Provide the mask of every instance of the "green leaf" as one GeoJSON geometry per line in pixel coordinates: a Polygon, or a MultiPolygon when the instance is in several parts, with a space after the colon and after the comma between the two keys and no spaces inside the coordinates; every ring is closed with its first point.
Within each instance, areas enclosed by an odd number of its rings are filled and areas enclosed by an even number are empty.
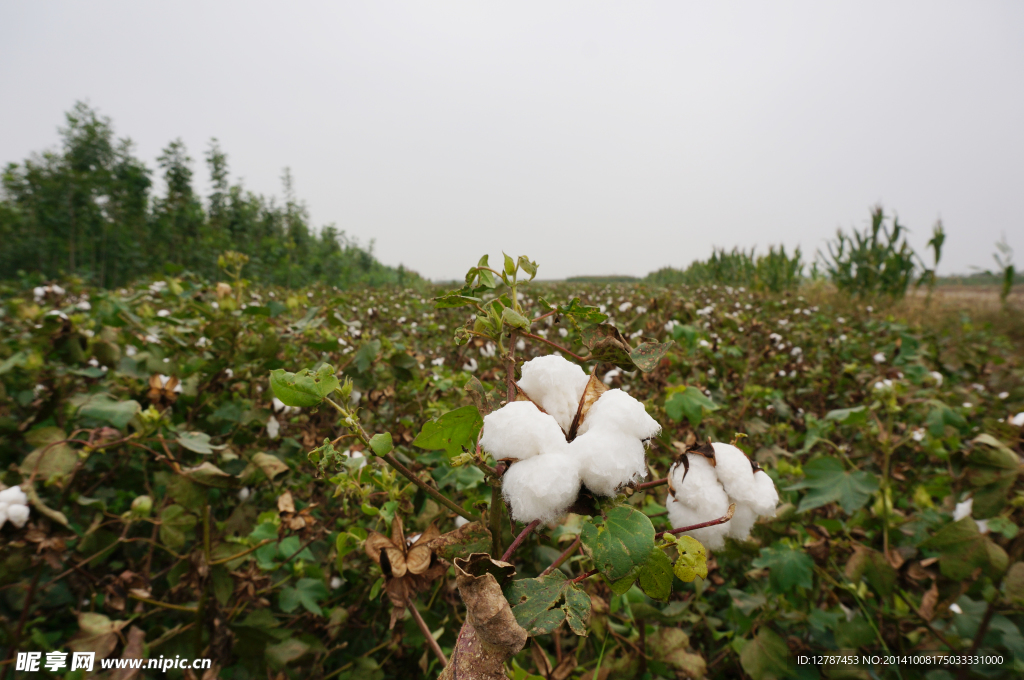
{"type": "Polygon", "coordinates": [[[777,543],[770,547],[761,548],[759,557],[752,561],[752,566],[770,569],[769,586],[776,592],[782,593],[791,591],[797,586],[809,589],[813,587],[813,559],[802,550],[792,548],[782,543],[777,543]]]}
{"type": "Polygon", "coordinates": [[[196,431],[190,432],[181,432],[176,439],[177,443],[184,448],[197,453],[206,455],[213,453],[215,449],[220,449],[224,448],[223,446],[213,447],[210,443],[210,436],[205,433],[196,431]]]}
{"type": "Polygon", "coordinates": [[[461,453],[464,449],[469,450],[475,447],[476,439],[484,421],[476,406],[469,405],[450,411],[425,423],[420,433],[412,442],[415,446],[428,450],[434,450],[443,449],[451,456],[461,453]]]}
{"type": "Polygon", "coordinates": [[[369,441],[369,445],[372,451],[377,455],[381,457],[385,456],[394,449],[392,437],[389,432],[375,434],[369,441]]]}
{"type": "Polygon", "coordinates": [[[327,396],[340,386],[338,378],[334,375],[335,371],[332,365],[324,364],[315,374],[311,374],[309,369],[303,369],[297,373],[290,373],[280,369],[272,370],[270,382],[274,395],[288,406],[299,407],[311,407],[318,406],[323,400],[327,396]]]}
{"type": "Polygon", "coordinates": [[[19,467],[20,473],[25,476],[34,475],[49,482],[66,477],[71,474],[79,460],[77,453],[66,443],[59,443],[67,439],[65,432],[58,427],[42,427],[30,431],[25,438],[28,443],[35,447],[22,461],[19,467]]]}
{"type": "Polygon", "coordinates": [[[942,402],[937,400],[931,400],[930,402],[934,407],[925,418],[925,424],[930,434],[934,437],[943,437],[947,425],[959,429],[966,426],[966,420],[958,413],[942,402]]]}
{"type": "Polygon", "coordinates": [[[124,430],[128,423],[141,409],[140,403],[133,400],[119,401],[107,394],[100,393],[88,396],[85,400],[80,402],[78,411],[79,415],[108,423],[120,430],[124,430]]]}
{"type": "Polygon", "coordinates": [[[798,512],[804,512],[837,501],[847,513],[851,514],[865,505],[879,487],[878,479],[871,473],[864,471],[846,472],[840,459],[830,457],[819,457],[804,464],[805,480],[791,486],[786,490],[811,489],[800,502],[798,512]]]}
{"type": "Polygon", "coordinates": [[[530,326],[530,321],[524,316],[510,307],[505,307],[502,312],[502,323],[510,327],[529,331],[530,326]]]}
{"type": "Polygon", "coordinates": [[[703,418],[705,412],[712,412],[721,408],[694,386],[688,386],[684,389],[673,393],[665,402],[666,414],[674,420],[681,421],[684,416],[694,428],[698,426],[703,418]]]}
{"type": "Polygon", "coordinates": [[[897,572],[889,563],[881,552],[862,546],[858,546],[846,564],[845,573],[847,578],[856,585],[863,578],[878,594],[888,597],[896,584],[897,572]]]}
{"type": "Polygon", "coordinates": [[[655,549],[640,569],[637,581],[642,591],[651,598],[658,600],[667,601],[672,592],[673,578],[673,570],[671,561],[664,551],[655,549]]]}
{"type": "Polygon", "coordinates": [[[318,602],[327,598],[329,592],[321,579],[303,578],[296,583],[295,587],[284,587],[281,591],[279,597],[279,604],[283,612],[290,613],[296,609],[300,604],[308,611],[319,616],[323,616],[322,610],[318,604],[318,602]]]}
{"type": "Polygon", "coordinates": [[[336,564],[340,572],[342,568],[342,562],[345,556],[357,548],[363,540],[353,534],[348,532],[340,532],[335,540],[336,554],[336,564]]]}
{"type": "Polygon", "coordinates": [[[535,277],[537,272],[538,266],[536,262],[532,261],[525,255],[521,255],[518,259],[518,266],[530,276],[529,280],[532,281],[535,277]]]}
{"type": "Polygon", "coordinates": [[[649,342],[642,343],[630,351],[630,356],[635,366],[643,372],[650,372],[657,368],[658,364],[672,346],[674,344],[671,341],[663,343],[649,342]]]}
{"type": "Polygon", "coordinates": [[[937,533],[920,544],[921,548],[940,552],[939,564],[941,573],[949,578],[956,580],[965,580],[976,567],[982,567],[991,577],[999,576],[1008,566],[1008,555],[1001,547],[979,532],[974,519],[969,516],[941,528],[937,533]]]}
{"type": "Polygon", "coordinates": [[[549,574],[540,578],[514,580],[504,589],[504,594],[518,623],[532,636],[551,633],[565,620],[576,635],[587,636],[586,626],[591,613],[591,601],[589,596],[578,587],[570,582],[561,571],[556,570],[549,574]]]}
{"type": "Polygon", "coordinates": [[[262,452],[258,452],[252,456],[252,463],[260,469],[269,480],[273,480],[277,475],[289,471],[289,466],[274,455],[262,452]]]}
{"type": "Polygon", "coordinates": [[[695,538],[685,535],[677,538],[676,545],[678,552],[678,556],[672,572],[681,580],[685,582],[691,582],[698,576],[706,580],[708,572],[706,548],[695,538]]]}
{"type": "Polygon", "coordinates": [[[575,297],[566,305],[554,306],[543,298],[538,298],[538,302],[546,311],[556,311],[558,315],[567,318],[572,326],[578,331],[585,325],[598,324],[604,322],[609,318],[607,314],[600,312],[599,308],[594,306],[588,306],[581,304],[580,298],[575,297]]]}
{"type": "Polygon", "coordinates": [[[594,561],[595,565],[608,580],[615,581],[629,574],[633,568],[644,564],[654,549],[654,528],[649,518],[637,509],[627,506],[618,506],[609,510],[604,517],[591,517],[585,522],[582,529],[582,544],[594,561]]]}
{"type": "Polygon", "coordinates": [[[825,420],[834,421],[846,425],[854,426],[861,425],[867,422],[868,414],[866,407],[862,405],[854,408],[840,409],[830,411],[825,415],[825,420]]]}
{"type": "Polygon", "coordinates": [[[216,466],[209,462],[205,462],[200,465],[192,468],[183,469],[182,473],[191,480],[205,486],[217,488],[231,488],[239,485],[239,480],[235,477],[225,472],[216,466]]]}
{"type": "Polygon", "coordinates": [[[793,675],[790,665],[790,654],[788,646],[783,638],[766,626],[761,626],[755,637],[744,646],[740,656],[740,662],[744,671],[754,680],[779,680],[793,675]]]}
{"type": "Polygon", "coordinates": [[[358,373],[366,373],[371,367],[381,350],[381,342],[378,340],[373,340],[363,344],[355,354],[353,362],[358,373]]]}
{"type": "Polygon", "coordinates": [[[196,525],[196,517],[190,514],[180,505],[174,504],[167,507],[161,512],[159,534],[160,541],[170,549],[176,551],[182,548],[186,542],[186,537],[185,533],[196,525]]]}
{"type": "Polygon", "coordinates": [[[1003,591],[1008,601],[1017,607],[1024,606],[1024,562],[1016,562],[1009,570],[1003,581],[1003,591]]]}
{"type": "Polygon", "coordinates": [[[605,323],[601,323],[581,330],[581,340],[590,350],[590,357],[596,360],[614,364],[624,370],[630,371],[636,368],[631,353],[633,349],[615,326],[605,323]]]}
{"type": "Polygon", "coordinates": [[[504,271],[506,275],[511,276],[515,273],[516,269],[516,264],[514,260],[508,255],[503,253],[504,259],[504,271]]]}
{"type": "Polygon", "coordinates": [[[431,541],[429,545],[437,556],[450,562],[457,557],[467,557],[475,553],[487,553],[491,547],[492,537],[488,528],[476,520],[466,524],[431,541]]]}
{"type": "Polygon", "coordinates": [[[265,652],[265,656],[269,664],[274,668],[280,670],[292,665],[295,661],[303,656],[310,651],[310,645],[302,641],[295,638],[289,638],[273,645],[267,646],[265,652]]]}

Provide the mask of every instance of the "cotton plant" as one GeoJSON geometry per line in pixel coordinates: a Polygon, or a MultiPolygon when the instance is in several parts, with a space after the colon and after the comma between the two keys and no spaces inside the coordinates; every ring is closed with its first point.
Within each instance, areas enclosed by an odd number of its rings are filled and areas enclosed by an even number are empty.
{"type": "Polygon", "coordinates": [[[780,496],[771,478],[734,445],[722,443],[711,443],[686,453],[672,467],[669,474],[669,495],[667,506],[669,520],[675,529],[709,522],[726,515],[731,505],[736,507],[729,521],[683,532],[692,536],[712,550],[724,548],[726,536],[742,541],[747,539],[758,517],[773,517],[780,496]]]}

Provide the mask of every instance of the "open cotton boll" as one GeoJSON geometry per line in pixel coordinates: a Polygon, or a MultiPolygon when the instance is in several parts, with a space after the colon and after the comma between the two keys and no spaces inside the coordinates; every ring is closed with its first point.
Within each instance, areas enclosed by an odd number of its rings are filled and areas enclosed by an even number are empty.
{"type": "Polygon", "coordinates": [[[511,458],[526,459],[548,450],[556,450],[566,446],[564,433],[552,417],[540,411],[533,402],[525,401],[510,402],[503,407],[485,416],[480,444],[487,451],[497,460],[511,458]]]}
{"type": "Polygon", "coordinates": [[[643,479],[646,475],[645,448],[640,440],[620,432],[595,429],[576,438],[569,446],[569,450],[579,462],[581,480],[593,493],[603,496],[614,496],[618,488],[632,481],[643,479]]]}
{"type": "Polygon", "coordinates": [[[735,501],[748,504],[754,503],[757,496],[754,473],[749,459],[743,451],[733,445],[722,443],[713,443],[716,463],[715,471],[727,494],[735,501]]]}
{"type": "Polygon", "coordinates": [[[21,490],[20,486],[14,486],[0,491],[0,502],[5,503],[26,505],[28,502],[28,496],[21,490]]]}
{"type": "Polygon", "coordinates": [[[737,504],[735,510],[733,517],[725,525],[728,529],[728,535],[737,540],[743,541],[749,538],[750,532],[757,520],[758,516],[757,512],[751,507],[745,504],[737,504]]]}
{"type": "Polygon", "coordinates": [[[579,460],[565,452],[551,452],[513,463],[502,477],[502,493],[511,508],[513,518],[519,522],[528,523],[538,519],[546,523],[560,518],[577,497],[580,486],[579,460]]]}
{"type": "Polygon", "coordinates": [[[2,528],[6,523],[8,519],[8,505],[4,503],[0,503],[0,528],[2,528]]]}
{"type": "Polygon", "coordinates": [[[7,519],[17,528],[23,528],[29,517],[29,510],[28,506],[20,504],[9,505],[7,509],[7,519]]]}
{"type": "Polygon", "coordinates": [[[673,470],[673,485],[677,502],[694,509],[713,508],[722,510],[716,514],[710,515],[699,521],[707,521],[724,515],[728,508],[729,498],[715,473],[715,469],[702,454],[688,454],[689,471],[682,465],[677,465],[673,470]]]}
{"type": "Polygon", "coordinates": [[[778,492],[773,481],[769,475],[763,471],[759,471],[754,475],[755,483],[755,497],[754,502],[750,504],[752,509],[760,516],[765,516],[774,517],[779,498],[778,492]]]}
{"type": "Polygon", "coordinates": [[[531,360],[523,364],[519,385],[527,395],[553,417],[562,430],[567,432],[571,425],[587,384],[589,377],[580,366],[556,355],[545,355],[531,360]]]}
{"type": "Polygon", "coordinates": [[[614,428],[624,433],[642,440],[649,439],[660,432],[661,426],[646,411],[643,403],[619,389],[612,389],[601,395],[590,409],[578,430],[578,434],[584,434],[592,428],[610,429],[614,428]]]}
{"type": "MultiPolygon", "coordinates": [[[[668,517],[674,529],[710,521],[726,513],[729,506],[721,507],[708,507],[697,509],[690,507],[670,498],[667,504],[668,517]]],[[[729,522],[684,532],[684,535],[689,535],[699,541],[707,548],[714,550],[724,548],[725,538],[729,531],[729,522]]]]}

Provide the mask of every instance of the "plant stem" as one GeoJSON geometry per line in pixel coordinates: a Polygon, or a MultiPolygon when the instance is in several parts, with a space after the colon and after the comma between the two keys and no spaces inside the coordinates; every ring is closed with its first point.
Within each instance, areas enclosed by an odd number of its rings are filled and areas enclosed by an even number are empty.
{"type": "Polygon", "coordinates": [[[676,529],[668,530],[656,533],[655,540],[659,539],[666,534],[678,534],[697,529],[718,525],[730,521],[735,511],[735,504],[731,504],[727,513],[723,516],[716,519],[701,523],[676,529]]]}
{"type": "Polygon", "coordinates": [[[442,667],[447,666],[448,662],[442,650],[416,608],[412,598],[406,598],[407,607],[418,626],[425,637],[427,642],[431,649],[440,661],[442,667]]]}
{"type": "Polygon", "coordinates": [[[128,597],[135,600],[158,607],[195,614],[199,611],[195,608],[163,602],[140,596],[133,593],[129,592],[128,597]]]}
{"type": "Polygon", "coordinates": [[[224,558],[209,562],[210,566],[225,564],[248,554],[274,541],[271,539],[264,539],[263,541],[237,554],[224,558]]]}
{"type": "Polygon", "coordinates": [[[575,584],[588,578],[598,573],[599,571],[597,568],[590,570],[571,580],[570,583],[575,584]]]}
{"type": "Polygon", "coordinates": [[[492,536],[492,549],[491,554],[496,556],[501,553],[501,511],[503,504],[500,487],[492,487],[491,498],[491,505],[489,515],[490,525],[490,529],[492,536]]]}
{"type": "Polygon", "coordinates": [[[571,356],[581,362],[587,362],[592,360],[591,358],[578,355],[566,348],[538,335],[537,335],[523,331],[521,333],[524,337],[528,337],[549,345],[571,356]]]}
{"type": "Polygon", "coordinates": [[[534,520],[524,528],[505,552],[502,556],[501,561],[507,562],[529,534],[540,524],[540,520],[534,520]]]}
{"type": "Polygon", "coordinates": [[[578,536],[567,549],[550,565],[540,574],[541,577],[545,576],[561,566],[564,562],[568,560],[571,555],[581,543],[581,536],[578,536]]]}
{"type": "MultiPolygon", "coordinates": [[[[414,473],[402,464],[390,452],[384,456],[379,456],[401,474],[414,483],[428,495],[443,506],[470,521],[477,521],[481,519],[456,504],[431,487],[414,473]]],[[[348,411],[329,398],[325,397],[325,401],[335,408],[342,415],[351,420],[351,424],[345,423],[358,437],[366,447],[370,448],[368,435],[362,427],[348,411]]]]}
{"type": "Polygon", "coordinates": [[[634,487],[637,490],[644,490],[657,487],[668,483],[668,477],[639,484],[634,487]]]}

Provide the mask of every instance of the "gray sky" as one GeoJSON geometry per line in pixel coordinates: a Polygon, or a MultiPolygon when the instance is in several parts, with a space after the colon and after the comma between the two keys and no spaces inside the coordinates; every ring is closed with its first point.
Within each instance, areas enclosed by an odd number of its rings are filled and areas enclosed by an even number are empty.
{"type": "MultiPolygon", "coordinates": [[[[839,227],[864,226],[870,205],[881,202],[913,230],[912,243],[920,249],[940,216],[949,234],[941,272],[991,266],[994,243],[1004,233],[1024,264],[1024,3],[1016,2],[643,2],[360,2],[178,2],[5,2],[0,10],[0,87],[3,103],[0,162],[16,161],[57,143],[56,129],[76,99],[86,99],[108,116],[151,166],[163,145],[180,135],[197,161],[214,135],[229,155],[232,173],[254,191],[280,195],[280,170],[288,165],[316,224],[333,223],[365,242],[376,238],[376,253],[386,264],[402,263],[434,279],[460,276],[483,252],[531,255],[545,278],[587,274],[644,274],[663,265],[684,266],[719,246],[785,244],[813,252],[839,227]]],[[[206,166],[196,163],[205,188],[206,166]]]]}

